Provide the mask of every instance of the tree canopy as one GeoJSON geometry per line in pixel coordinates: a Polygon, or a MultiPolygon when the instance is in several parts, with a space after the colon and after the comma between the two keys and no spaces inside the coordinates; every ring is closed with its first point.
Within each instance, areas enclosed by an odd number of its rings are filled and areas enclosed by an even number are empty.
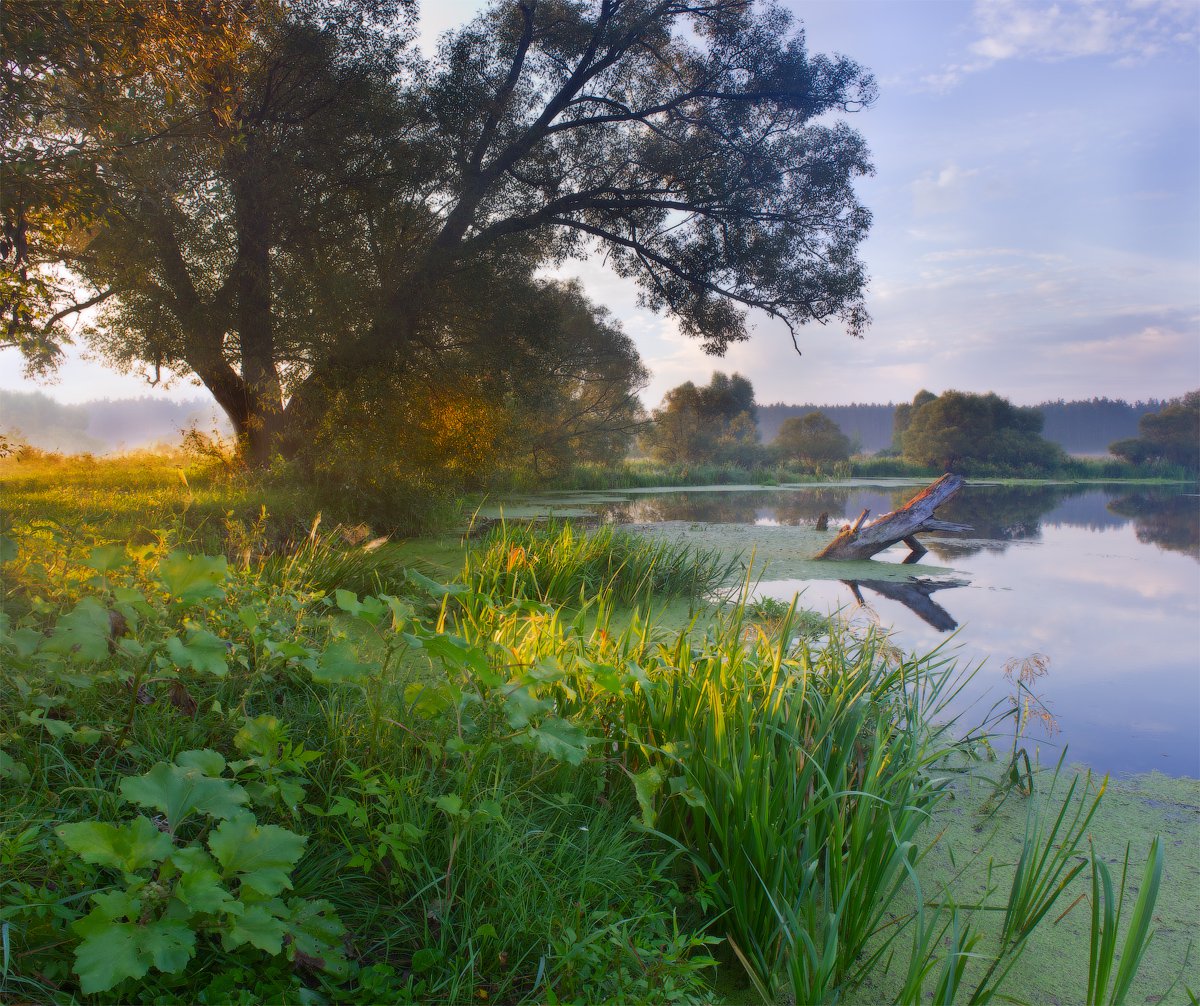
{"type": "Polygon", "coordinates": [[[712,353],[748,336],[747,311],[762,310],[792,326],[838,319],[853,335],[863,331],[865,273],[856,253],[871,219],[852,184],[871,170],[863,140],[837,116],[872,102],[875,83],[853,60],[808,54],[803,34],[783,10],[731,0],[564,3],[541,0],[495,4],[445,38],[429,60],[413,49],[413,4],[386,0],[245,0],[146,6],[135,0],[76,0],[58,5],[12,0],[5,5],[5,107],[3,299],[9,344],[19,346],[36,369],[51,366],[70,332],[64,323],[85,306],[104,305],[86,338],[116,365],[194,375],[211,391],[256,459],[301,450],[311,431],[382,371],[413,386],[473,355],[476,374],[525,338],[512,322],[514,301],[534,290],[536,270],[602,249],[615,270],[639,283],[645,305],[670,314],[712,353]]]}
{"type": "Polygon", "coordinates": [[[1157,461],[1178,465],[1194,470],[1200,468],[1200,389],[1167,404],[1161,411],[1143,416],[1139,421],[1139,437],[1116,441],[1110,447],[1111,454],[1136,464],[1157,461]]]}
{"type": "Polygon", "coordinates": [[[848,460],[851,452],[851,441],[834,421],[819,411],[814,410],[802,416],[792,416],[784,420],[772,445],[782,459],[797,460],[816,465],[832,462],[848,460]]]}
{"type": "Polygon", "coordinates": [[[900,435],[904,458],[917,464],[958,472],[968,470],[971,465],[1049,467],[1064,459],[1062,449],[1040,437],[1042,418],[1037,408],[1016,406],[992,392],[984,395],[951,391],[935,396],[922,390],[908,408],[907,421],[900,435]]]}
{"type": "Polygon", "coordinates": [[[753,386],[743,375],[715,372],[707,386],[698,386],[689,381],[668,391],[661,406],[652,413],[651,424],[642,437],[642,445],[652,457],[669,464],[701,463],[705,462],[751,464],[759,459],[760,451],[753,386]]]}

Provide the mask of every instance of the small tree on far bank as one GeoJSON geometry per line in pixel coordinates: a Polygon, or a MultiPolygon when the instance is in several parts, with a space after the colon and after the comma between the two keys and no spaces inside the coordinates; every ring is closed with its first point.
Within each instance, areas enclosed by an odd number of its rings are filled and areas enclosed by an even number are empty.
{"type": "Polygon", "coordinates": [[[836,423],[817,409],[803,416],[791,416],[783,422],[772,446],[782,460],[799,461],[809,464],[818,465],[848,460],[851,453],[851,442],[836,423]]]}
{"type": "Polygon", "coordinates": [[[1135,465],[1157,461],[1182,466],[1192,470],[1200,469],[1200,389],[1169,403],[1159,412],[1143,416],[1139,422],[1139,437],[1114,442],[1109,449],[1112,454],[1135,465]]]}
{"type": "Polygon", "coordinates": [[[707,387],[687,382],[668,391],[661,406],[652,412],[652,423],[641,436],[641,446],[653,459],[669,464],[704,463],[730,463],[748,467],[760,461],[762,456],[753,387],[743,375],[715,372],[707,387]]]}
{"type": "Polygon", "coordinates": [[[917,464],[954,472],[968,471],[973,465],[1048,468],[1061,464],[1066,458],[1062,449],[1040,436],[1043,420],[1039,410],[1031,407],[1020,407],[991,392],[985,395],[948,391],[939,396],[923,399],[929,392],[922,392],[914,399],[907,425],[901,434],[904,459],[917,464]]]}

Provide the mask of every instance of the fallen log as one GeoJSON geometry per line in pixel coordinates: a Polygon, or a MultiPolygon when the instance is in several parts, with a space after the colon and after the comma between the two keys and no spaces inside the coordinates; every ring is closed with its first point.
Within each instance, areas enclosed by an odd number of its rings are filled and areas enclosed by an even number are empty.
{"type": "Polygon", "coordinates": [[[913,553],[904,561],[913,563],[927,550],[914,536],[922,531],[970,531],[972,527],[934,518],[934,512],[953,497],[963,487],[963,477],[948,473],[933,483],[899,509],[884,515],[869,523],[864,523],[868,511],[864,511],[852,525],[843,529],[828,546],[814,557],[819,560],[847,561],[867,559],[901,541],[909,545],[913,553]]]}

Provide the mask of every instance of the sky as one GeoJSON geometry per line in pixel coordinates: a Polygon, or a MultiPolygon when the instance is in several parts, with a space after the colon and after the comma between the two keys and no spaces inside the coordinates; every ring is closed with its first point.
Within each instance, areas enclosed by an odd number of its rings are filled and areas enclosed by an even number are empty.
{"type": "MultiPolygon", "coordinates": [[[[651,406],[685,379],[705,383],[714,369],[741,372],[753,382],[758,402],[835,404],[908,400],[920,389],[997,392],[1020,404],[1098,396],[1131,399],[1175,397],[1200,386],[1200,4],[1193,0],[821,0],[787,0],[806,32],[809,52],[843,52],[874,72],[881,92],[875,105],[849,118],[871,147],[876,174],[858,183],[859,198],[874,214],[873,230],[860,251],[870,277],[867,303],[874,322],[860,341],[834,325],[801,328],[798,356],[785,329],[767,317],[756,318],[752,338],[719,358],[707,357],[670,319],[638,307],[636,286],[608,271],[598,257],[568,266],[594,300],[610,309],[634,339],[653,377],[642,398],[651,406]]],[[[38,386],[24,379],[14,351],[0,352],[0,388],[41,389],[64,402],[152,393],[185,399],[203,392],[186,382],[159,390],[72,353],[56,384],[38,386]]],[[[468,18],[479,5],[468,0],[423,3],[423,45],[429,49],[440,32],[468,18]]]]}

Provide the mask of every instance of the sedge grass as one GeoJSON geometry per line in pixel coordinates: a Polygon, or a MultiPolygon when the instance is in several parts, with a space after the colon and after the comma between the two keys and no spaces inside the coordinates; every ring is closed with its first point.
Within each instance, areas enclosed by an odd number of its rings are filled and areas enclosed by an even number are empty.
{"type": "Polygon", "coordinates": [[[469,552],[461,579],[480,594],[504,598],[530,598],[544,603],[585,604],[605,593],[621,605],[683,597],[701,598],[725,583],[739,566],[736,559],[722,559],[716,550],[697,550],[680,543],[656,542],[609,525],[587,532],[567,522],[542,525],[505,522],[491,531],[478,550],[469,552]]]}

